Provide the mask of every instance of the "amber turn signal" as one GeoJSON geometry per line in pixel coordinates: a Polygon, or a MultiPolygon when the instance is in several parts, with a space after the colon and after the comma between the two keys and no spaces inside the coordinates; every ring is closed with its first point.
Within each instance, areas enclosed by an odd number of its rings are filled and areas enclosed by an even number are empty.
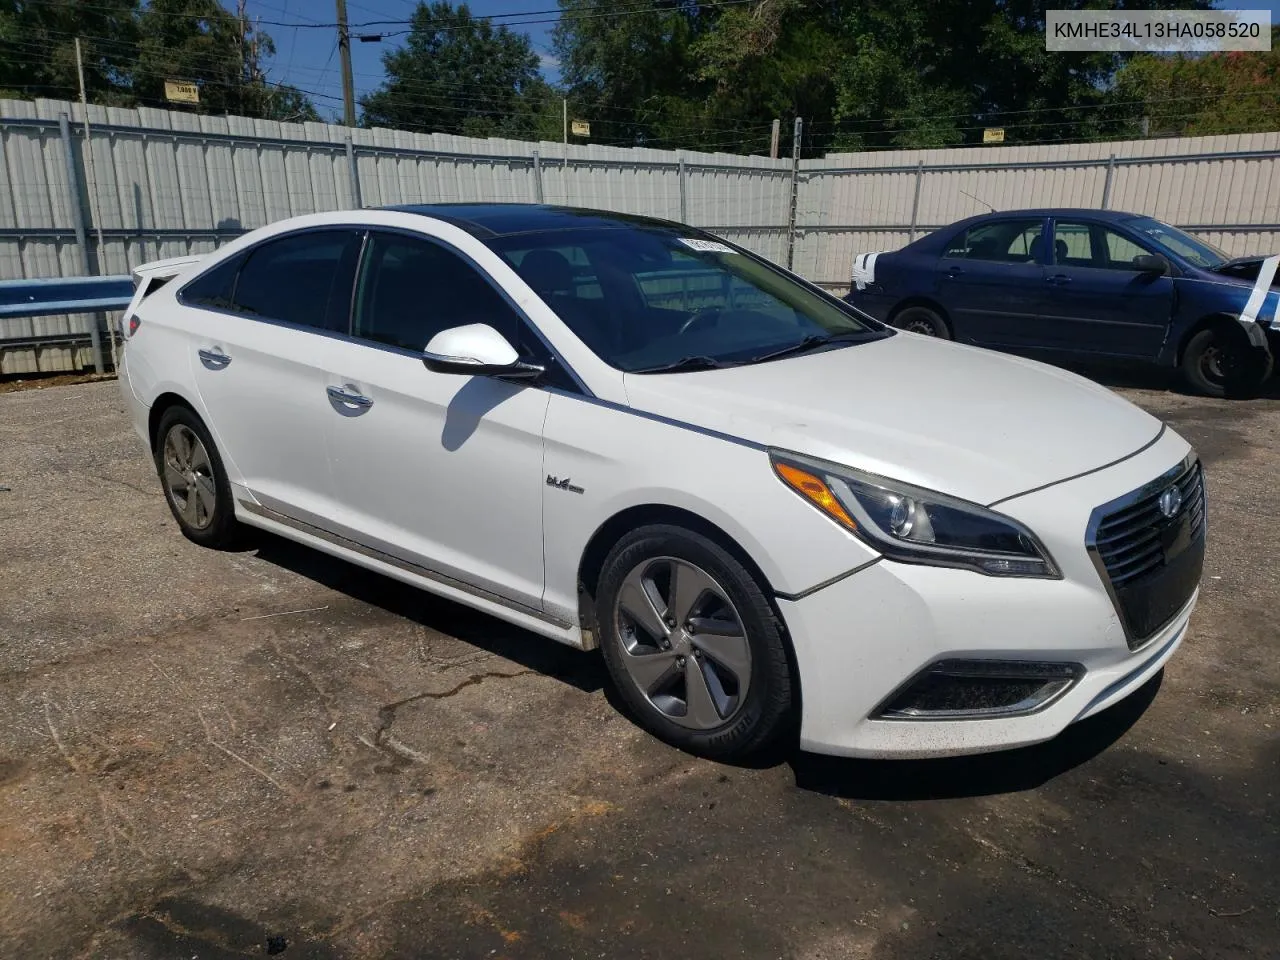
{"type": "Polygon", "coordinates": [[[774,469],[785,483],[826,513],[851,530],[856,529],[856,525],[835,495],[821,478],[789,463],[774,461],[774,469]]]}

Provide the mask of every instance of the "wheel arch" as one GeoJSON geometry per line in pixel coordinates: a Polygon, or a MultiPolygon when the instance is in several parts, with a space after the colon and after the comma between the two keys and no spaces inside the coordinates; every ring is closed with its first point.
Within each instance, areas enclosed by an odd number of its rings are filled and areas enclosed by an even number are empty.
{"type": "Polygon", "coordinates": [[[195,405],[189,400],[177,392],[167,391],[159,394],[152,403],[148,415],[148,425],[147,434],[150,447],[153,455],[156,449],[157,434],[161,420],[167,411],[176,406],[185,407],[198,417],[201,416],[195,405]]]}
{"type": "Polygon", "coordinates": [[[955,328],[948,311],[934,298],[922,295],[913,295],[904,298],[896,303],[888,313],[886,322],[892,325],[900,313],[907,309],[914,307],[924,307],[936,313],[942,321],[951,337],[955,338],[955,328]]]}
{"type": "Polygon", "coordinates": [[[589,538],[580,558],[578,568],[579,607],[580,623],[592,632],[592,646],[598,646],[597,626],[595,619],[595,598],[604,562],[613,546],[628,532],[642,526],[665,524],[683,527],[708,538],[734,556],[759,583],[779,625],[791,672],[796,716],[801,717],[803,708],[803,684],[794,647],[786,621],[778,607],[775,589],[761,567],[738,541],[720,526],[689,509],[661,503],[646,503],[623,508],[604,521],[589,538]]]}

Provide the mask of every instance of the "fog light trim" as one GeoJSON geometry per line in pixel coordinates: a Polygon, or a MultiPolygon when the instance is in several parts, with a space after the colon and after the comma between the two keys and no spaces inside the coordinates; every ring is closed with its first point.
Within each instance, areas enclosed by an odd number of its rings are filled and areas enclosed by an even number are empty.
{"type": "Polygon", "coordinates": [[[1080,663],[1000,660],[975,660],[951,659],[934,662],[916,674],[887,698],[871,715],[872,719],[917,721],[1002,719],[1030,715],[1045,709],[1061,697],[1084,676],[1085,670],[1080,663]],[[998,701],[985,705],[981,703],[983,699],[998,701]],[[967,701],[973,705],[959,705],[967,701]]]}

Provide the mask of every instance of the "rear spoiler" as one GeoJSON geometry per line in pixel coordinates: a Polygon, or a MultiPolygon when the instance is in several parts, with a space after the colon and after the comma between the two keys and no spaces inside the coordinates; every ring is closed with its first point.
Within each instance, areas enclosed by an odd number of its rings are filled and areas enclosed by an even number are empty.
{"type": "Polygon", "coordinates": [[[120,320],[121,334],[126,339],[129,335],[129,321],[143,299],[172,279],[204,259],[204,254],[199,254],[147,262],[132,269],[131,276],[134,286],[134,293],[120,320]]]}

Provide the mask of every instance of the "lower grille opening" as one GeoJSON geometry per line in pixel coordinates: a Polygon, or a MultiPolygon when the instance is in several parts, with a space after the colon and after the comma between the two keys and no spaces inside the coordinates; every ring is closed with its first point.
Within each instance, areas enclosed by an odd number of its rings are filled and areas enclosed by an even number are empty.
{"type": "Polygon", "coordinates": [[[924,670],[893,695],[873,716],[884,719],[978,719],[1022,715],[1041,709],[1060,696],[1084,675],[1084,667],[1074,663],[982,660],[948,660],[937,662],[924,670]]]}

